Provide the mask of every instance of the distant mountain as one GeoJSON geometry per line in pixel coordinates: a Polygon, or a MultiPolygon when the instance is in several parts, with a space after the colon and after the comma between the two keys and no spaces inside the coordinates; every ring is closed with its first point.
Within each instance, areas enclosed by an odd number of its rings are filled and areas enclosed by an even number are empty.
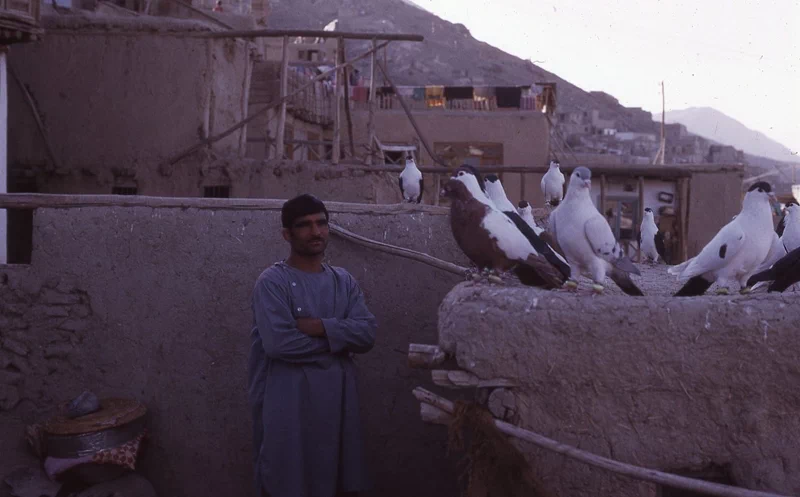
{"type": "Polygon", "coordinates": [[[667,111],[665,118],[667,123],[679,123],[685,125],[689,132],[719,143],[729,145],[741,150],[748,154],[785,162],[796,162],[800,160],[797,155],[793,155],[787,147],[769,138],[762,133],[748,128],[738,121],[712,108],[704,107],[694,107],[682,110],[667,111]]]}
{"type": "MultiPolygon", "coordinates": [[[[270,0],[271,10],[267,27],[278,29],[320,29],[337,18],[337,30],[342,31],[422,34],[426,39],[423,43],[394,42],[389,46],[387,59],[390,76],[397,85],[453,85],[480,86],[527,85],[537,82],[557,82],[558,112],[590,112],[596,108],[607,119],[615,119],[619,130],[642,131],[655,129],[649,114],[638,109],[627,109],[614,98],[600,92],[588,92],[526,60],[516,57],[488,44],[475,39],[464,25],[451,23],[418,6],[411,0],[270,0]]],[[[352,56],[365,50],[369,42],[348,42],[348,55],[352,56]]],[[[359,68],[366,74],[368,61],[363,61],[359,68]]]]}

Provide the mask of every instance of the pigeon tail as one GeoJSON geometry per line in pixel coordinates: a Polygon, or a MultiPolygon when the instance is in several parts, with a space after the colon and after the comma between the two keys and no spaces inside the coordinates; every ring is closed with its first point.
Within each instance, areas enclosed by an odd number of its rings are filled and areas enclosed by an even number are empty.
{"type": "Polygon", "coordinates": [[[623,256],[611,262],[612,266],[616,269],[628,273],[639,275],[641,275],[640,271],[633,263],[630,258],[626,256],[623,256]]]}
{"type": "Polygon", "coordinates": [[[679,291],[674,294],[675,297],[694,296],[701,296],[712,286],[713,282],[707,280],[701,275],[690,278],[679,291]]]}
{"type": "Polygon", "coordinates": [[[612,280],[625,294],[633,296],[644,296],[643,292],[639,289],[631,279],[627,272],[616,268],[612,268],[608,275],[612,280]]]}
{"type": "Polygon", "coordinates": [[[761,282],[770,281],[774,281],[778,275],[774,265],[773,266],[754,275],[750,277],[747,281],[746,286],[751,287],[757,283],[761,282]]]}
{"type": "Polygon", "coordinates": [[[524,285],[540,287],[551,289],[560,288],[567,279],[562,273],[543,257],[534,255],[529,255],[526,261],[517,261],[518,265],[514,268],[514,272],[524,285]]]}

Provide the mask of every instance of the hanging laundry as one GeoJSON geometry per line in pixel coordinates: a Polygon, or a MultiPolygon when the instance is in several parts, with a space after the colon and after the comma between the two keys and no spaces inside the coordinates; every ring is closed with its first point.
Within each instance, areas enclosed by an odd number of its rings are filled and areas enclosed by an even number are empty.
{"type": "Polygon", "coordinates": [[[449,86],[444,88],[444,98],[448,100],[467,99],[472,100],[474,95],[473,87],[469,86],[449,86]]]}
{"type": "Polygon", "coordinates": [[[496,87],[497,105],[498,108],[520,108],[521,98],[521,87],[496,87]]]}

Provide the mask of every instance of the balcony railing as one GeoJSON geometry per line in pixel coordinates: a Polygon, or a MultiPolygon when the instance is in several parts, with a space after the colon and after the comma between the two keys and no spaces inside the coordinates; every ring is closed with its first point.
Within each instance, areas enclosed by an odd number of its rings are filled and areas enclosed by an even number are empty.
{"type": "MultiPolygon", "coordinates": [[[[423,87],[404,87],[398,89],[402,97],[410,109],[420,111],[452,110],[459,111],[543,111],[545,101],[542,97],[527,90],[521,89],[508,95],[501,96],[495,94],[495,88],[484,88],[476,89],[470,98],[469,91],[461,91],[459,95],[448,98],[445,91],[433,90],[423,87]]],[[[382,89],[378,89],[375,96],[377,110],[401,110],[402,106],[397,95],[382,89]]],[[[365,86],[352,86],[350,93],[351,107],[356,110],[369,110],[369,88],[365,86]]]]}
{"type": "Polygon", "coordinates": [[[0,44],[10,43],[22,41],[29,41],[43,32],[39,26],[40,10],[40,0],[0,0],[0,44]]]}

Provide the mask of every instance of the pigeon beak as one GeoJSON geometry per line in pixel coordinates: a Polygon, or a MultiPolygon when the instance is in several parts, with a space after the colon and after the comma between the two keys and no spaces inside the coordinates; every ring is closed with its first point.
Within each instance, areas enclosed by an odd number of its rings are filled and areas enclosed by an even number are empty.
{"type": "Polygon", "coordinates": [[[589,179],[585,180],[584,179],[584,183],[587,188],[591,188],[591,180],[589,179]]]}

